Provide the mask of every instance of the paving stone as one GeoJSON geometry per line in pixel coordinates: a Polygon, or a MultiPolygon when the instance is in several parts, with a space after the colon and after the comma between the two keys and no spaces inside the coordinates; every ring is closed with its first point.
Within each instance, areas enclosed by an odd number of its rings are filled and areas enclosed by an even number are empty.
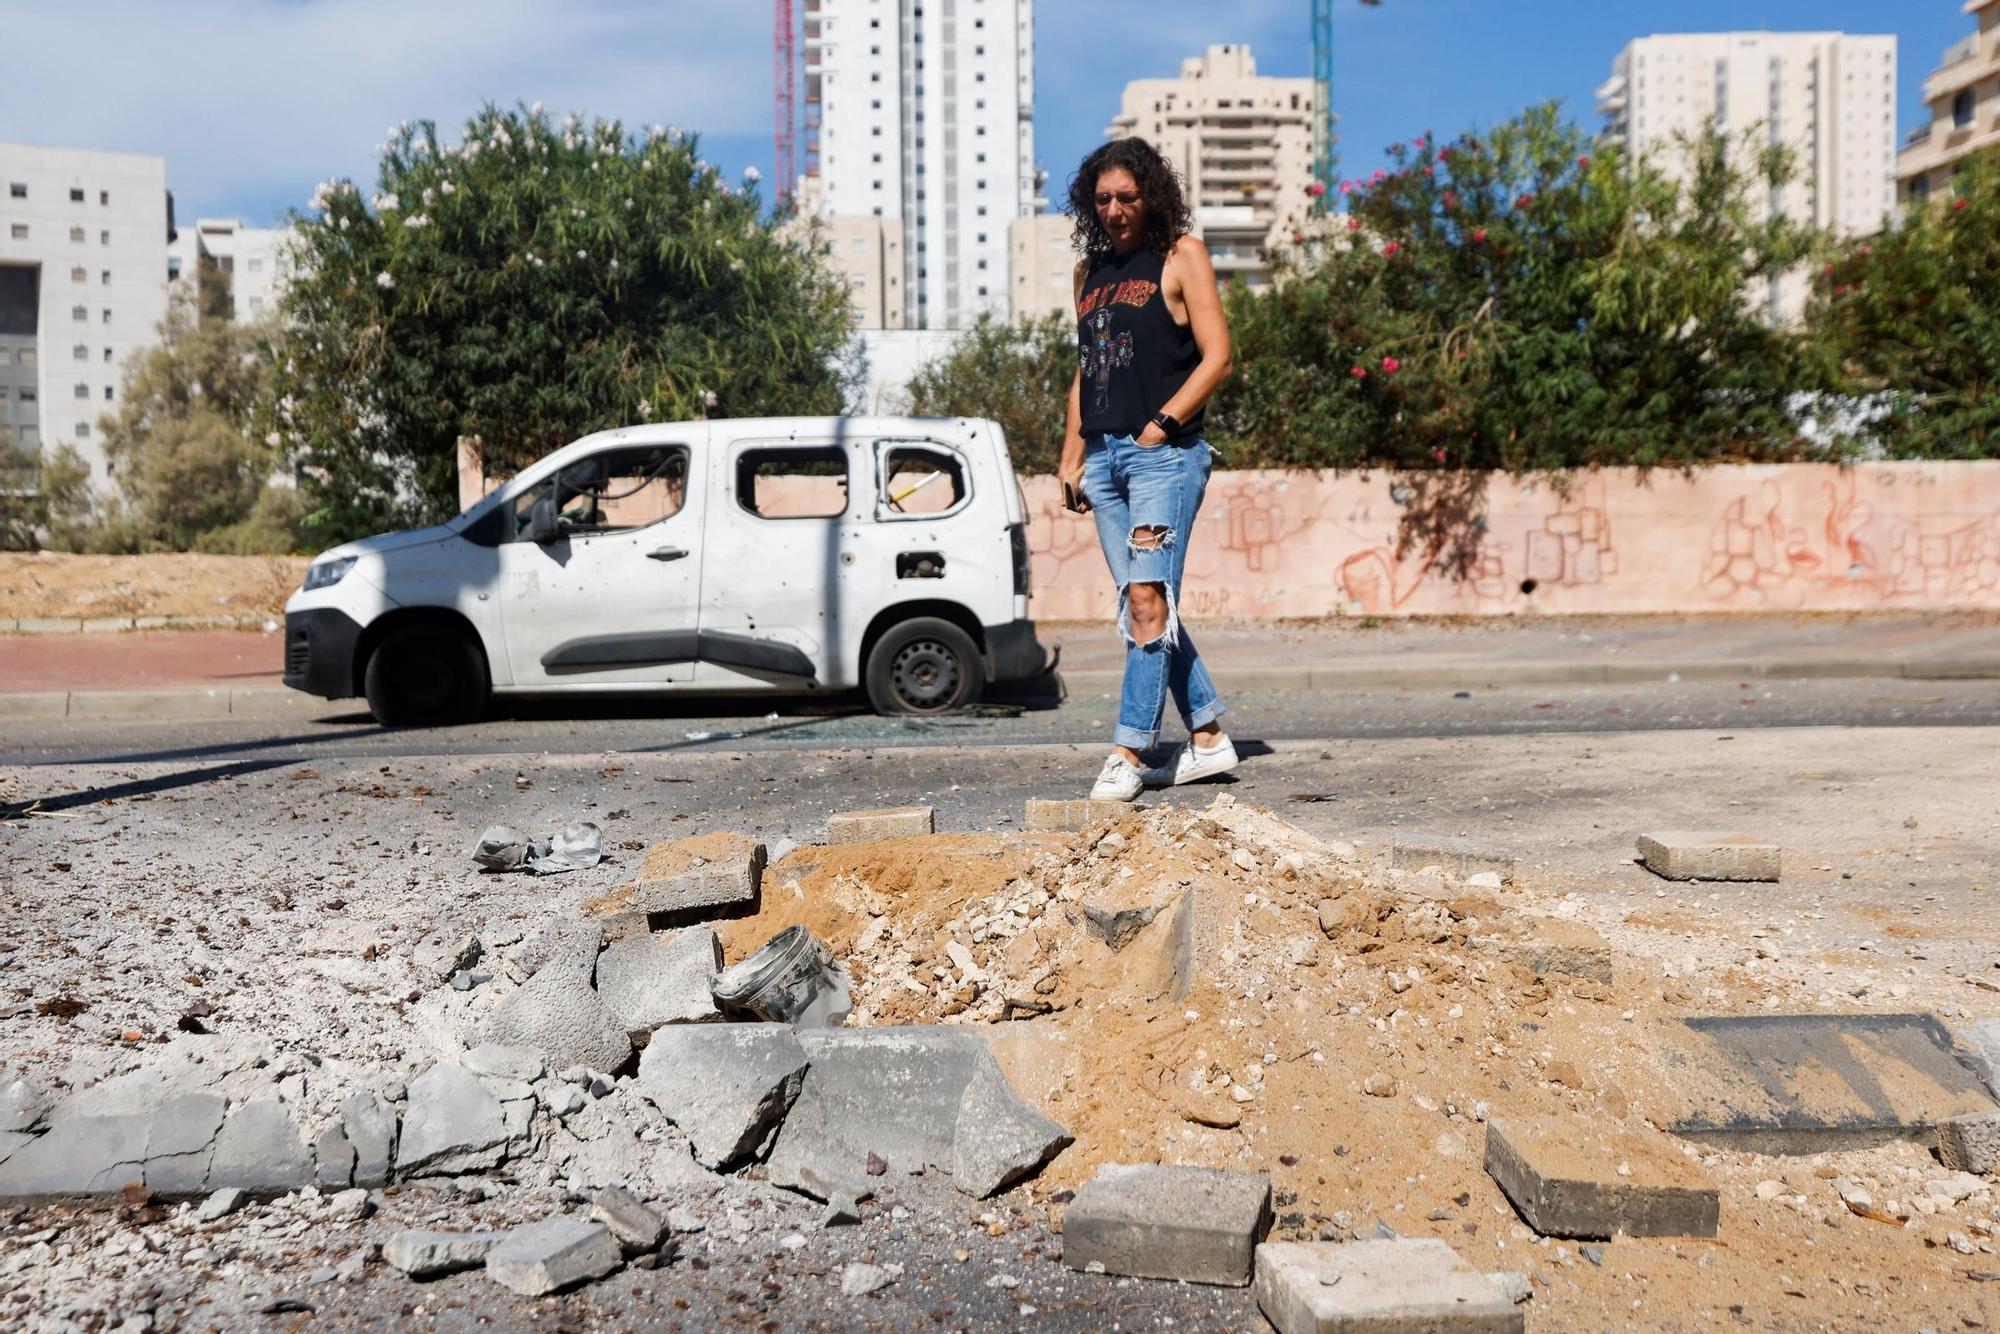
{"type": "Polygon", "coordinates": [[[826,827],[829,844],[859,843],[928,835],[934,833],[934,807],[926,805],[909,806],[837,813],[828,818],[826,827]]]}
{"type": "Polygon", "coordinates": [[[513,981],[524,983],[551,967],[580,975],[587,985],[593,976],[597,957],[603,945],[603,929],[597,922],[558,920],[547,924],[505,954],[505,967],[513,981]]]}
{"type": "Polygon", "coordinates": [[[1696,1017],[1683,1021],[1684,1039],[1656,1043],[1656,1053],[1683,1101],[1683,1110],[1668,1127],[1676,1135],[1736,1150],[1776,1155],[1812,1153],[1878,1145],[1897,1139],[1932,1140],[1937,1122],[1952,1116],[1997,1110],[1981,1080],[1958,1059],[1948,1032],[1933,1014],[1839,1014],[1696,1017]]]}
{"type": "Polygon", "coordinates": [[[383,1247],[383,1258],[390,1265],[419,1280],[480,1267],[490,1252],[507,1237],[507,1233],[495,1231],[463,1232],[407,1230],[397,1231],[383,1247]]]}
{"type": "Polygon", "coordinates": [[[797,1034],[810,1064],[794,1105],[777,1136],[767,1168],[771,1183],[825,1200],[831,1188],[864,1186],[871,1152],[899,1172],[952,1168],[959,1107],[982,1059],[990,1059],[987,1037],[977,1032],[949,1026],[900,1026],[870,1029],[806,1030],[797,1034]]]}
{"type": "Polygon", "coordinates": [[[1078,832],[1101,822],[1118,820],[1133,809],[1128,803],[1106,800],[1075,799],[1053,800],[1029,798],[1025,804],[1024,828],[1030,832],[1078,832]]]}
{"type": "Polygon", "coordinates": [[[756,902],[767,861],[765,845],[744,835],[732,835],[722,841],[708,835],[700,845],[712,855],[690,866],[684,839],[657,844],[648,850],[637,876],[627,886],[586,906],[594,916],[611,917],[630,912],[679,915],[706,910],[722,910],[756,902]]]}
{"type": "Polygon", "coordinates": [[[45,1133],[0,1164],[0,1196],[62,1195],[113,1192],[131,1184],[143,1184],[146,1147],[152,1118],[146,1112],[125,1112],[94,1116],[57,1111],[45,1133]]]}
{"type": "Polygon", "coordinates": [[[776,1023],[675,1025],[657,1030],[641,1057],[637,1089],[689,1137],[695,1160],[714,1170],[753,1154],[794,1104],[807,1070],[809,1056],[790,1027],[776,1023]]]}
{"type": "Polygon", "coordinates": [[[1526,1117],[1487,1121],[1485,1168],[1530,1226],[1543,1235],[1576,1238],[1607,1238],[1619,1232],[1631,1236],[1714,1236],[1717,1230],[1720,1194],[1713,1180],[1663,1135],[1604,1128],[1583,1117],[1526,1117]]]}
{"type": "Polygon", "coordinates": [[[275,1098],[261,1098],[239,1104],[225,1119],[216,1135],[206,1183],[210,1189],[233,1185],[255,1190],[289,1190],[312,1184],[314,1173],[312,1155],[282,1102],[275,1098]]]}
{"type": "Polygon", "coordinates": [[[1252,1277],[1253,1255],[1271,1223],[1271,1195],[1268,1175],[1191,1166],[1106,1164],[1078,1192],[1063,1216],[1063,1264],[1074,1269],[1229,1286],[1247,1285],[1252,1277]]]}
{"type": "Polygon", "coordinates": [[[2000,1113],[1989,1112],[1949,1117],[1938,1122],[1939,1155],[1946,1166],[1959,1171],[1980,1174],[2000,1174],[2000,1113]]]}
{"type": "Polygon", "coordinates": [[[599,958],[597,991],[609,1009],[624,1024],[633,1042],[644,1043],[655,1029],[668,1024],[718,1022],[724,1019],[710,992],[710,980],[724,966],[721,945],[711,928],[696,925],[671,934],[642,934],[614,942],[599,958]]]}
{"type": "Polygon", "coordinates": [[[0,1085],[0,1131],[22,1132],[35,1130],[42,1124],[52,1106],[52,1101],[44,1091],[23,1078],[17,1078],[0,1085]]]}
{"type": "Polygon", "coordinates": [[[211,1180],[215,1151],[227,1101],[220,1093],[183,1093],[165,1097],[152,1114],[147,1143],[146,1185],[159,1195],[194,1195],[222,1184],[255,1184],[211,1180]]]}
{"type": "Polygon", "coordinates": [[[410,1083],[408,1105],[402,1121],[395,1168],[399,1177],[478,1171],[497,1165],[504,1157],[509,1136],[500,1101],[471,1073],[455,1065],[439,1063],[410,1083]]]}
{"type": "Polygon", "coordinates": [[[1279,1334],[1517,1334],[1525,1328],[1524,1316],[1488,1277],[1467,1264],[1447,1243],[1429,1237],[1337,1243],[1267,1243],[1257,1248],[1255,1295],[1260,1308],[1279,1334]]]}
{"type": "Polygon", "coordinates": [[[1520,920],[1513,931],[1475,936],[1469,942],[1472,948],[1540,975],[1557,974],[1575,976],[1606,983],[1613,981],[1613,951],[1608,941],[1596,931],[1582,924],[1549,917],[1533,917],[1520,920]]]}
{"type": "Polygon", "coordinates": [[[547,1067],[541,1053],[531,1048],[487,1043],[469,1049],[458,1062],[467,1070],[477,1075],[530,1083],[543,1077],[547,1067]]]}
{"type": "Polygon", "coordinates": [[[225,1187],[210,1194],[195,1210],[194,1217],[197,1222],[204,1223],[218,1221],[237,1212],[249,1202],[250,1197],[247,1191],[239,1187],[225,1187]]]}
{"type": "Polygon", "coordinates": [[[561,1218],[528,1224],[510,1231],[502,1241],[486,1253],[486,1275],[518,1294],[532,1297],[553,1293],[611,1273],[623,1263],[619,1245],[605,1225],[561,1218]]]}
{"type": "Polygon", "coordinates": [[[1514,878],[1516,862],[1514,856],[1498,846],[1463,837],[1412,832],[1398,836],[1392,847],[1391,864],[1398,869],[1420,870],[1433,865],[1462,879],[1486,871],[1499,875],[1504,883],[1514,878]]]}
{"type": "Polygon", "coordinates": [[[629,1255],[657,1250],[667,1235],[667,1221],[627,1190],[614,1185],[597,1191],[593,1197],[590,1218],[605,1225],[629,1255]]]}
{"type": "Polygon", "coordinates": [[[322,1188],[345,1188],[352,1183],[356,1157],[355,1151],[342,1125],[337,1120],[328,1124],[314,1142],[313,1153],[315,1166],[314,1183],[322,1188]]]}
{"type": "Polygon", "coordinates": [[[1780,880],[1781,858],[1779,846],[1749,834],[1723,832],[1666,832],[1639,836],[1637,846],[1644,865],[1658,876],[1673,880],[1774,882],[1780,880]]]}
{"type": "Polygon", "coordinates": [[[1064,1128],[1018,1097],[989,1051],[980,1062],[961,1099],[953,1135],[952,1181],[959,1190],[976,1198],[985,1198],[1037,1171],[1073,1141],[1064,1128]]]}
{"type": "Polygon", "coordinates": [[[494,1007],[481,1031],[481,1042],[528,1048],[541,1054],[550,1069],[583,1064],[597,1070],[617,1071],[630,1057],[631,1042],[626,1030],[581,972],[569,966],[545,967],[494,1007]]]}
{"type": "Polygon", "coordinates": [[[375,1093],[356,1092],[343,1099],[340,1108],[341,1123],[345,1136],[356,1155],[351,1181],[358,1187],[382,1186],[388,1182],[397,1147],[398,1119],[395,1106],[375,1093]]]}

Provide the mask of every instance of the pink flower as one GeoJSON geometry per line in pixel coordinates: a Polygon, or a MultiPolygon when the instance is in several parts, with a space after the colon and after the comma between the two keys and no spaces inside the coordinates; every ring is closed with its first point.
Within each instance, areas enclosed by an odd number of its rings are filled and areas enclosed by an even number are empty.
{"type": "Polygon", "coordinates": [[[1428,146],[1428,141],[1424,138],[1420,137],[1414,141],[1414,148],[1420,151],[1424,149],[1428,146]]]}
{"type": "Polygon", "coordinates": [[[1452,151],[1448,148],[1443,148],[1438,150],[1436,156],[1438,161],[1443,162],[1449,162],[1452,151]]]}
{"type": "Polygon", "coordinates": [[[1402,248],[1399,242],[1391,241],[1385,244],[1383,248],[1383,253],[1385,257],[1392,257],[1398,253],[1402,248]]]}
{"type": "Polygon", "coordinates": [[[1350,376],[1358,380],[1367,378],[1369,373],[1364,367],[1358,366],[1351,368],[1350,376]]]}
{"type": "Polygon", "coordinates": [[[1352,196],[1356,187],[1355,183],[1351,181],[1343,181],[1340,186],[1340,191],[1343,196],[1352,196]]]}
{"type": "Polygon", "coordinates": [[[1321,183],[1316,181],[1307,187],[1307,194],[1317,197],[1325,194],[1325,186],[1321,183]]]}
{"type": "Polygon", "coordinates": [[[1483,245],[1487,239],[1487,231],[1483,228],[1478,228],[1473,232],[1472,237],[1474,243],[1478,245],[1483,245]]]}
{"type": "Polygon", "coordinates": [[[1431,456],[1434,461],[1440,463],[1445,461],[1446,456],[1444,448],[1438,447],[1431,450],[1431,456]]]}
{"type": "Polygon", "coordinates": [[[1362,224],[1359,218],[1350,216],[1348,220],[1348,230],[1353,231],[1358,231],[1362,229],[1362,224]]]}
{"type": "Polygon", "coordinates": [[[1515,202],[1516,208],[1524,210],[1532,207],[1535,202],[1535,196],[1528,194],[1523,194],[1518,196],[1515,202]]]}
{"type": "Polygon", "coordinates": [[[1591,159],[1588,155],[1578,156],[1577,163],[1578,168],[1585,171],[1589,170],[1591,163],[1591,159]]]}
{"type": "Polygon", "coordinates": [[[1395,375],[1401,368],[1401,363],[1396,357],[1386,356],[1382,360],[1381,365],[1385,374],[1395,375]]]}
{"type": "Polygon", "coordinates": [[[1968,205],[1968,200],[1961,198],[1953,201],[1953,211],[1963,211],[1968,205]]]}
{"type": "Polygon", "coordinates": [[[1424,172],[1425,176],[1430,177],[1434,177],[1435,173],[1434,169],[1430,167],[1425,167],[1424,172]]]}
{"type": "Polygon", "coordinates": [[[1371,180],[1374,184],[1379,184],[1387,179],[1387,172],[1379,169],[1373,173],[1371,180]]]}

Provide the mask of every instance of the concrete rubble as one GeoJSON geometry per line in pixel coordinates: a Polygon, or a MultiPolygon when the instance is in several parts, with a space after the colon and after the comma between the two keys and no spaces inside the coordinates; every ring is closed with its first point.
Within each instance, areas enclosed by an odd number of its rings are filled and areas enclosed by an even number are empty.
{"type": "Polygon", "coordinates": [[[1437,834],[1407,833],[1398,836],[1392,847],[1390,864],[1399,869],[1418,871],[1433,868],[1463,879],[1482,874],[1497,875],[1502,885],[1514,879],[1516,859],[1502,848],[1466,837],[1437,834]]]}
{"type": "Polygon", "coordinates": [[[859,843],[924,836],[934,833],[934,807],[923,805],[837,813],[828,818],[826,828],[828,841],[832,844],[859,843]]]}
{"type": "Polygon", "coordinates": [[[1198,1167],[1112,1164],[1105,1167],[1075,1195],[1064,1214],[1063,1264],[1077,1270],[1241,1287],[1251,1282],[1254,1256],[1272,1222],[1270,1180],[1263,1174],[1198,1167]]]}
{"type": "Polygon", "coordinates": [[[1259,1307],[1279,1334],[1399,1334],[1420,1330],[1430,1334],[1520,1334],[1526,1321],[1514,1300],[1443,1241],[1427,1238],[1353,1241],[1345,1244],[1272,1242],[1257,1248],[1255,1292],[1259,1307]]]}
{"type": "Polygon", "coordinates": [[[1775,882],[1781,878],[1781,851],[1777,845],[1749,834],[1717,832],[1665,832],[1640,836],[1637,842],[1642,863],[1656,875],[1672,880],[1775,882]]]}
{"type": "Polygon", "coordinates": [[[1529,1225],[1543,1235],[1571,1238],[1608,1238],[1615,1235],[1711,1237],[1718,1231],[1719,1191],[1709,1175],[1680,1155],[1667,1137],[1652,1133],[1597,1128],[1577,1120],[1542,1117],[1487,1121],[1485,1168],[1529,1225]]]}
{"type": "Polygon", "coordinates": [[[485,1253],[484,1268],[488,1277],[518,1294],[531,1297],[552,1294],[611,1273],[624,1263],[620,1246],[604,1224],[557,1217],[514,1229],[485,1253]]]}
{"type": "Polygon", "coordinates": [[[633,1043],[644,1044],[658,1028],[670,1024],[716,1022],[723,1018],[709,988],[724,959],[720,944],[711,928],[695,926],[677,932],[637,935],[613,942],[597,959],[597,990],[607,1007],[624,1024],[633,1043]]]}
{"type": "Polygon", "coordinates": [[[720,1169],[753,1154],[791,1109],[806,1074],[810,1057],[789,1026],[770,1024],[717,1024],[666,1028],[656,1033],[641,1057],[638,1091],[654,1104],[690,1138],[695,1159],[710,1169],[720,1169]]]}

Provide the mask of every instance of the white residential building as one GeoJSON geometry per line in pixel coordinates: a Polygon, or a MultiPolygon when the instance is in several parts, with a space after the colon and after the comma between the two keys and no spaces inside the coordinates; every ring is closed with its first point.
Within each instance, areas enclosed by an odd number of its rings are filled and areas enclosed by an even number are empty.
{"type": "Polygon", "coordinates": [[[168,274],[173,283],[195,280],[203,258],[213,262],[228,290],[229,316],[239,323],[252,322],[275,310],[287,275],[289,228],[254,229],[235,219],[201,219],[191,228],[181,228],[168,250],[168,274]]]}
{"type": "MultiPolygon", "coordinates": [[[[808,171],[818,179],[802,186],[827,218],[874,218],[898,224],[905,328],[966,328],[981,313],[1005,316],[1008,297],[1009,223],[1041,208],[1033,156],[1033,0],[804,0],[805,92],[808,171]]],[[[866,260],[870,267],[891,248],[885,234],[866,260]]]]}
{"type": "Polygon", "coordinates": [[[1074,220],[1065,213],[1039,213],[1014,219],[1009,228],[1010,250],[1010,310],[1013,321],[1022,322],[1050,314],[1075,315],[1075,266],[1079,257],[1072,246],[1074,220]]]}
{"type": "Polygon", "coordinates": [[[1179,173],[1196,228],[1208,246],[1220,282],[1237,278],[1254,288],[1270,282],[1273,256],[1295,246],[1313,209],[1315,90],[1313,79],[1260,76],[1248,46],[1210,45],[1201,56],[1183,59],[1178,78],[1134,80],[1125,86],[1121,110],[1105,133],[1110,137],[1139,136],[1153,145],[1179,173]]]}
{"type": "Polygon", "coordinates": [[[2000,146],[2000,0],[1965,0],[1963,10],[1975,18],[1976,28],[1951,47],[1923,87],[1931,121],[1913,131],[1906,142],[1896,171],[1904,200],[1919,202],[1951,193],[1953,177],[1971,155],[2000,146]]]}
{"type": "MultiPolygon", "coordinates": [[[[1680,169],[1673,145],[1677,136],[1697,137],[1710,124],[1734,138],[1753,130],[1752,146],[1785,146],[1796,154],[1797,176],[1767,198],[1770,214],[1856,236],[1881,230],[1896,204],[1896,135],[1897,53],[1895,36],[1828,32],[1740,32],[1736,33],[1654,35],[1634,40],[1615,59],[1613,76],[1598,89],[1599,109],[1634,160],[1650,153],[1671,169],[1680,169]]],[[[1790,320],[1803,308],[1807,285],[1803,275],[1786,278],[1767,296],[1776,315],[1790,320]]]]}
{"type": "Polygon", "coordinates": [[[167,255],[173,220],[163,157],[55,148],[0,141],[0,419],[23,449],[35,452],[70,444],[89,466],[92,485],[106,489],[109,478],[98,429],[99,416],[115,411],[127,359],[154,342],[167,305],[167,255]]]}

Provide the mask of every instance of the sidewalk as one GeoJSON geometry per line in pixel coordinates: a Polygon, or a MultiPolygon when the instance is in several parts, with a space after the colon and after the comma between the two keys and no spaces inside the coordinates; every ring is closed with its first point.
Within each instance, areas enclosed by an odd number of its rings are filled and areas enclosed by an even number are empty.
{"type": "MultiPolygon", "coordinates": [[[[1360,620],[1190,622],[1189,631],[1220,684],[1234,690],[1474,689],[1488,687],[1690,680],[1861,677],[1928,679],[2000,678],[2000,615],[1983,612],[1366,621],[1360,620]]],[[[156,632],[0,635],[0,719],[105,718],[191,718],[302,713],[328,708],[327,703],[281,687],[282,635],[257,631],[191,630],[156,632]]],[[[1043,623],[1043,642],[1062,646],[1061,673],[1072,695],[1115,694],[1122,674],[1123,648],[1112,626],[1099,623],[1043,623]]]]}

